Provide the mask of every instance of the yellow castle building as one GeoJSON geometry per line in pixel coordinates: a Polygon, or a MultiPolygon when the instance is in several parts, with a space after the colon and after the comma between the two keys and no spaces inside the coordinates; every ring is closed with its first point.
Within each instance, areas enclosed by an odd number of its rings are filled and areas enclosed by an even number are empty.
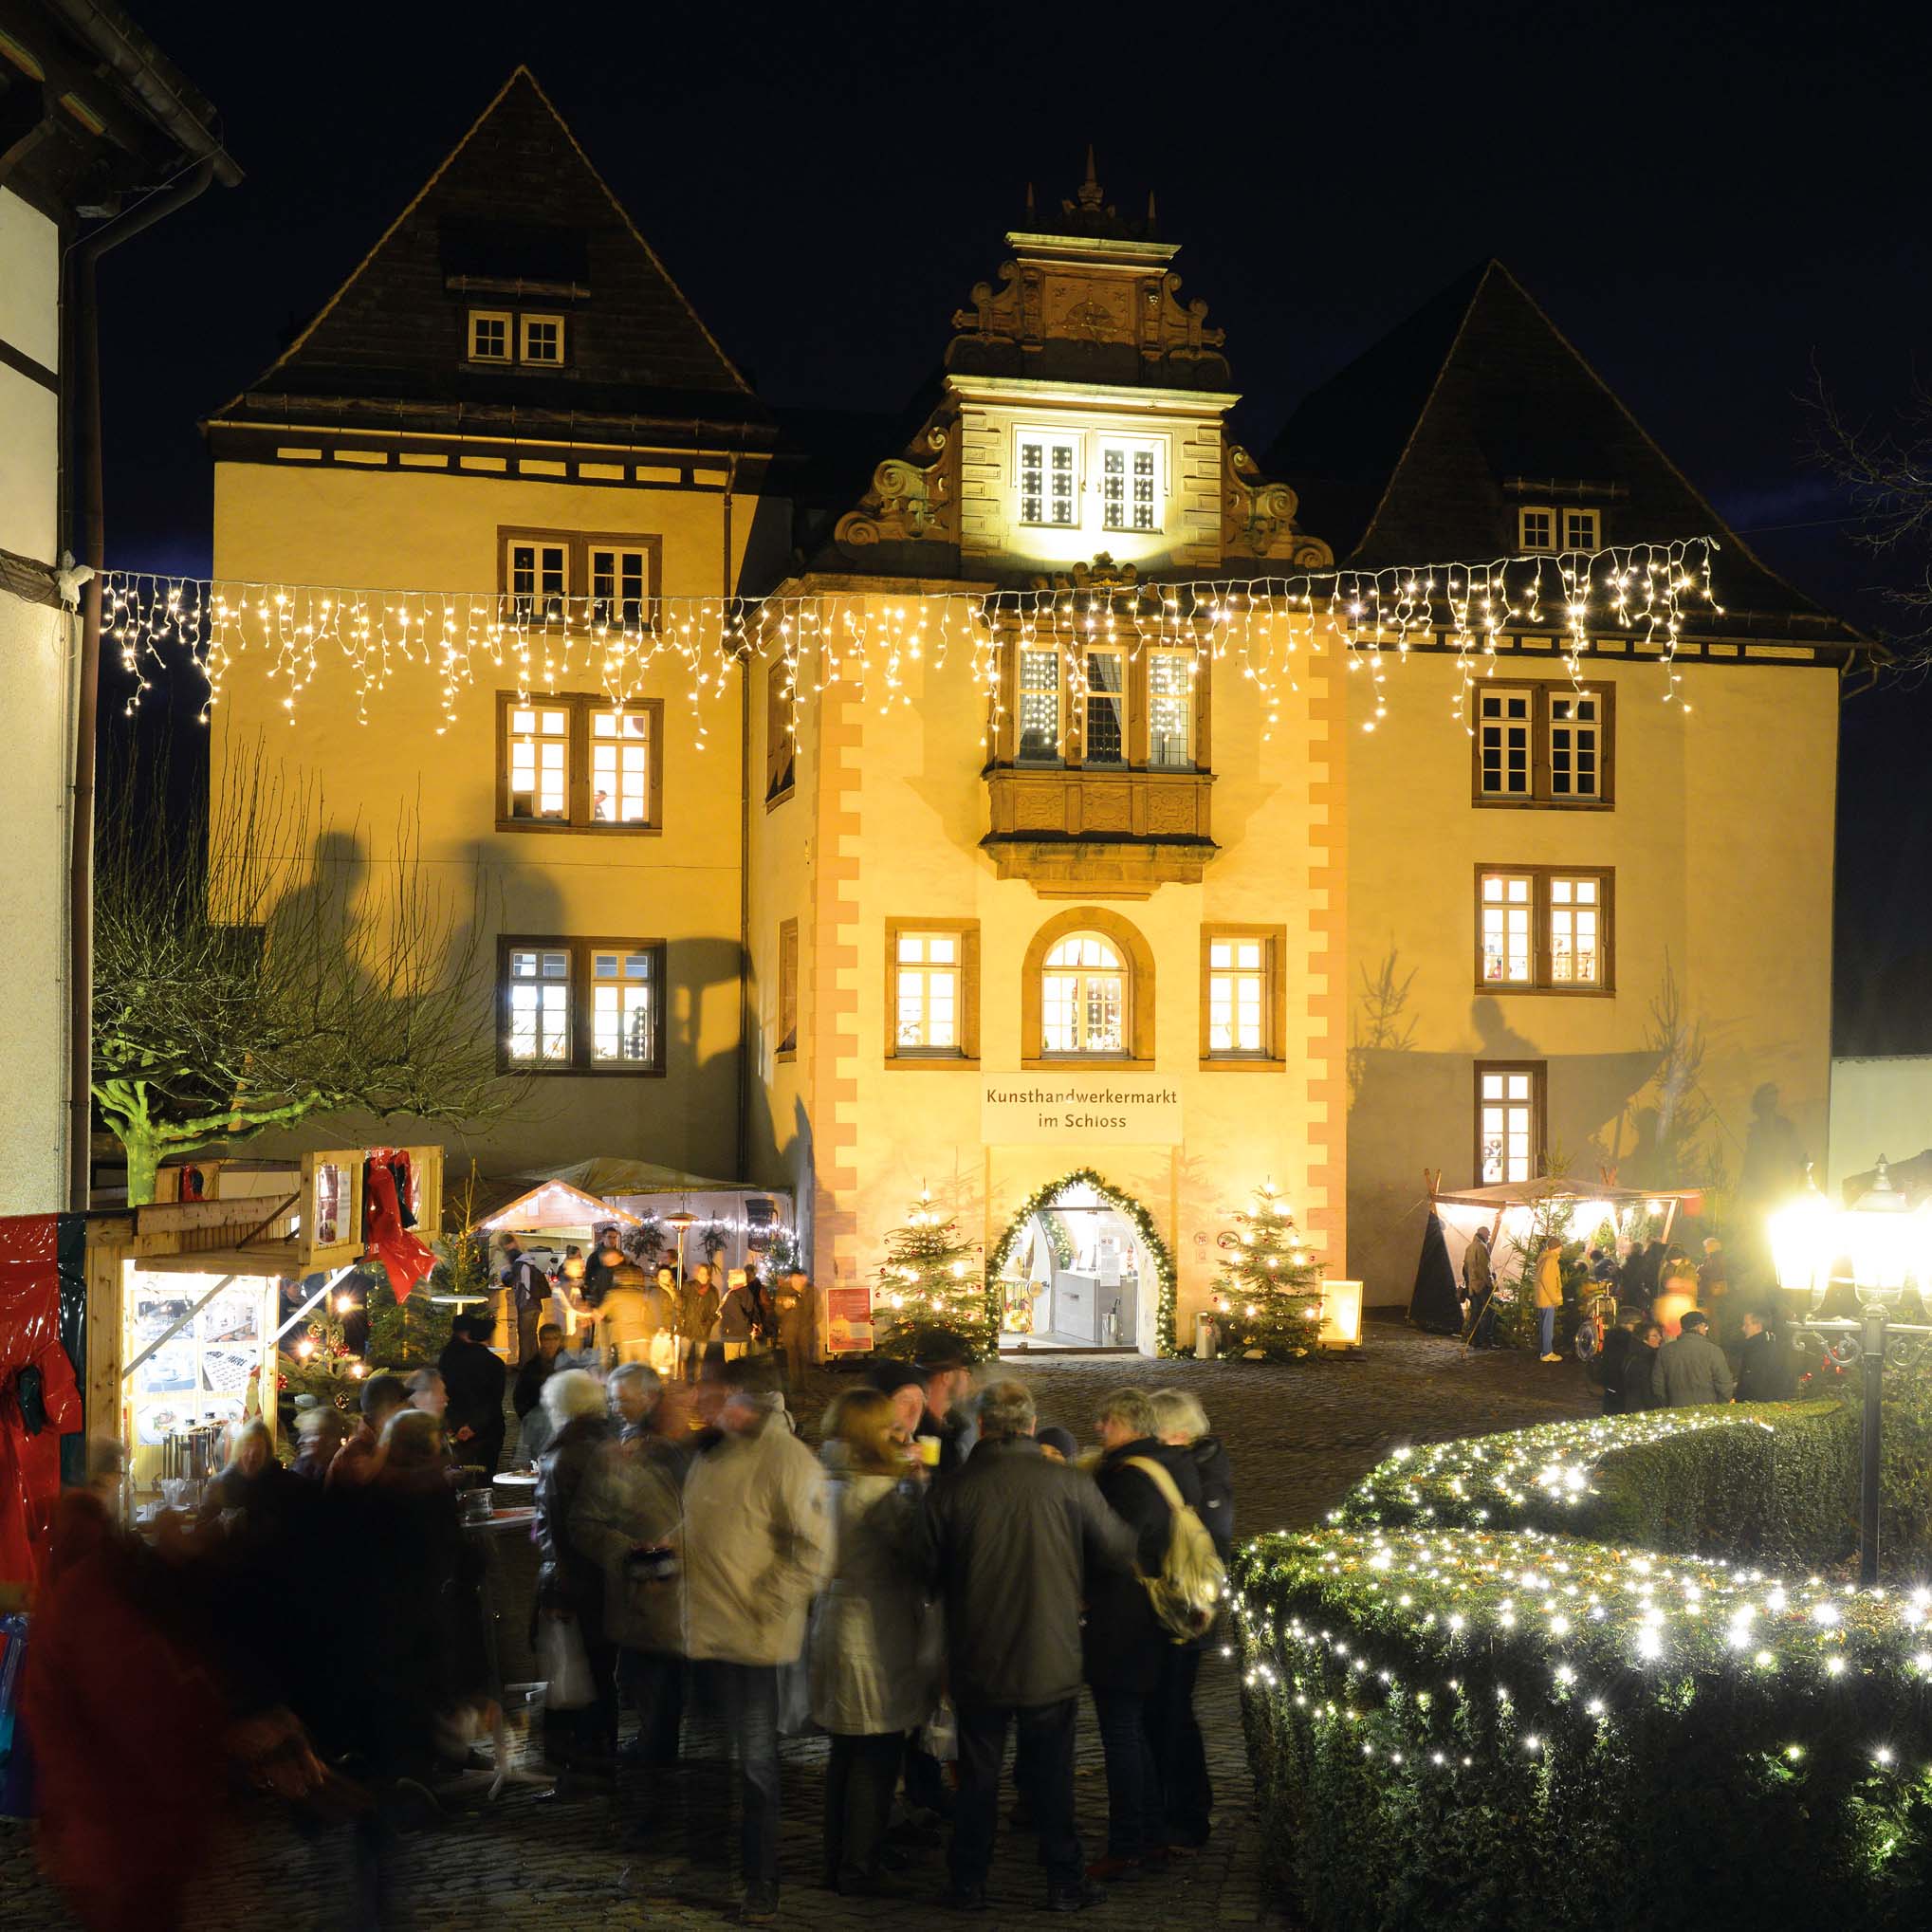
{"type": "Polygon", "coordinates": [[[1555,1157],[1641,1184],[1753,1178],[1822,1136],[1828,1071],[1833,773],[1838,674],[1859,639],[1753,560],[1501,267],[1487,264],[1305,402],[1260,465],[1235,439],[1229,359],[1152,222],[1123,218],[1094,180],[1005,236],[1006,260],[959,308],[917,431],[842,490],[762,402],[675,287],[528,74],[521,69],[278,363],[212,419],[218,579],[495,596],[534,654],[466,691],[451,722],[434,676],[391,678],[374,724],[319,681],[287,728],[274,681],[230,676],[218,710],[218,756],[252,736],[322,782],[339,840],[417,815],[424,858],[474,897],[496,978],[491,1025],[529,1098],[472,1151],[504,1174],[610,1154],[792,1190],[831,1334],[858,1325],[888,1236],[925,1191],[986,1249],[1014,1341],[1171,1347],[1210,1298],[1224,1230],[1265,1180],[1291,1202],[1311,1247],[1378,1303],[1408,1300],[1430,1167],[1456,1186],[1531,1177],[1555,1157]],[[1540,610],[1494,632],[1477,665],[1435,626],[1382,652],[1346,650],[1289,587],[1313,573],[1610,553],[1715,537],[1719,602],[1678,638],[1597,621],[1582,648],[1540,610]],[[543,672],[550,619],[649,630],[677,608],[784,644],[721,654],[706,693],[674,652],[625,683],[543,672]],[[818,672],[870,639],[864,681],[818,672]]]}

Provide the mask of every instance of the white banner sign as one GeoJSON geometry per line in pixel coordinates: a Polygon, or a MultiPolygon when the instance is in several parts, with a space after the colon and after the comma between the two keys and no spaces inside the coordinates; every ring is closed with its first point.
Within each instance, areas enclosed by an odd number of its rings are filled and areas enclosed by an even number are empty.
{"type": "Polygon", "coordinates": [[[1026,1073],[983,1076],[982,1139],[992,1145],[1062,1145],[1071,1152],[1091,1145],[1177,1145],[1183,1137],[1179,1082],[1158,1075],[1096,1073],[1069,1075],[1026,1073]]]}

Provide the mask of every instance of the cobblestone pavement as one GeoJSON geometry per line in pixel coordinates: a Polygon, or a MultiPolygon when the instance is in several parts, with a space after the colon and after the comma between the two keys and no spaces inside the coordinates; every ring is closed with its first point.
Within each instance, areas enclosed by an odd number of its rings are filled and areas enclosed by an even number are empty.
{"type": "MultiPolygon", "coordinates": [[[[1043,1422],[1058,1422],[1088,1440],[1096,1396],[1128,1380],[1189,1387],[1234,1457],[1240,1534],[1313,1524],[1369,1466],[1399,1444],[1506,1429],[1582,1412],[1595,1404],[1577,1365],[1543,1366],[1519,1353],[1466,1354],[1454,1343],[1371,1322],[1360,1357],[1289,1369],[1229,1363],[1143,1363],[1131,1358],[1034,1359],[1006,1365],[1033,1386],[1043,1422]]],[[[692,1859],[677,1842],[644,1856],[619,1849],[614,1834],[637,1794],[620,1788],[616,1795],[549,1798],[516,1792],[495,1806],[453,1810],[446,1825],[406,1840],[399,1865],[407,1901],[396,1923],[408,1927],[720,1927],[735,1903],[724,1820],[692,1859]]],[[[1211,1654],[1201,1675],[1200,1708],[1219,1804],[1209,1847],[1170,1875],[1120,1886],[1082,1921],[1098,1931],[1156,1922],[1168,1932],[1220,1925],[1283,1925],[1262,1894],[1257,1831],[1231,1667],[1211,1654]]],[[[339,1832],[305,1841],[276,1814],[251,1808],[239,1815],[222,1861],[198,1899],[191,1923],[227,1929],[267,1920],[288,1932],[330,1932],[346,1922],[348,1856],[339,1832]]],[[[852,1902],[816,1888],[823,1745],[785,1746],[782,1923],[837,1932],[924,1915],[945,1881],[942,1848],[912,1848],[903,1880],[914,1902],[852,1902]]],[[[25,1828],[0,1824],[0,1926],[62,1932],[73,1923],[35,1872],[25,1828]]],[[[1029,1841],[1003,1830],[991,1886],[994,1924],[1034,1918],[1044,1892],[1029,1841]]],[[[1076,1782],[1080,1828],[1091,1856],[1104,1848],[1105,1796],[1096,1730],[1089,1708],[1081,1716],[1076,1782]]],[[[819,1401],[840,1385],[823,1374],[797,1407],[815,1434],[819,1401]]]]}

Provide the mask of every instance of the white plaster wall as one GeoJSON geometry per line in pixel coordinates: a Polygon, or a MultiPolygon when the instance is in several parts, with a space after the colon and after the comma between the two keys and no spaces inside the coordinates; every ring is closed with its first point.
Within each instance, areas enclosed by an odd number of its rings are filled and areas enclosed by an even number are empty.
{"type": "Polygon", "coordinates": [[[1831,1064],[1829,1149],[1826,1169],[1828,1193],[1837,1200],[1849,1176],[1868,1173],[1881,1157],[1899,1164],[1932,1149],[1932,1056],[1895,1056],[1837,1058],[1831,1064]]]}
{"type": "Polygon", "coordinates": [[[62,613],[0,593],[0,708],[9,721],[6,756],[0,765],[0,902],[7,913],[9,981],[4,1021],[0,1021],[5,1065],[0,1080],[0,1215],[53,1211],[64,1205],[64,1026],[65,929],[66,677],[64,656],[69,621],[62,613]]]}
{"type": "MultiPolygon", "coordinates": [[[[0,547],[47,563],[54,560],[57,537],[58,404],[52,390],[9,367],[0,365],[0,547]]],[[[59,370],[59,236],[56,225],[8,190],[0,189],[0,341],[46,369],[59,370]]]]}

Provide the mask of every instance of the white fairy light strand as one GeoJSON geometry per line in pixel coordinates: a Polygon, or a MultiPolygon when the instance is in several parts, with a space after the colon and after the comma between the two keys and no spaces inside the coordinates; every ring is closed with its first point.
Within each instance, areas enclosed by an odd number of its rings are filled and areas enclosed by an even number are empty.
{"type": "Polygon", "coordinates": [[[414,672],[437,679],[443,730],[456,720],[464,697],[508,678],[521,697],[593,679],[615,703],[630,701],[659,660],[678,671],[700,745],[708,699],[723,695],[734,664],[780,660],[792,726],[813,697],[840,684],[884,713],[908,703],[911,667],[965,648],[988,708],[989,740],[1007,712],[1001,663],[1005,643],[1058,652],[1071,702],[1059,709],[1060,750],[1084,715],[1088,652],[1106,647],[1134,658],[1151,648],[1191,653],[1190,682],[1202,662],[1234,661],[1255,691],[1265,737],[1279,721],[1283,691],[1297,691],[1305,656],[1330,639],[1373,685],[1365,731],[1386,715],[1389,671],[1423,646],[1451,651],[1462,668],[1452,713],[1468,729],[1468,695],[1479,678],[1493,675],[1505,637],[1546,638],[1579,687],[1593,637],[1615,635],[1661,665],[1665,701],[1683,704],[1675,654],[1694,613],[1723,615],[1711,590],[1712,540],[1700,539],[1419,568],[1337,569],[1262,579],[909,595],[892,586],[769,598],[659,598],[637,608],[600,598],[340,588],[106,572],[102,628],[135,686],[127,708],[136,709],[171,648],[188,655],[207,682],[203,722],[244,658],[263,659],[291,724],[304,697],[334,669],[347,672],[360,723],[397,679],[414,672]]]}

